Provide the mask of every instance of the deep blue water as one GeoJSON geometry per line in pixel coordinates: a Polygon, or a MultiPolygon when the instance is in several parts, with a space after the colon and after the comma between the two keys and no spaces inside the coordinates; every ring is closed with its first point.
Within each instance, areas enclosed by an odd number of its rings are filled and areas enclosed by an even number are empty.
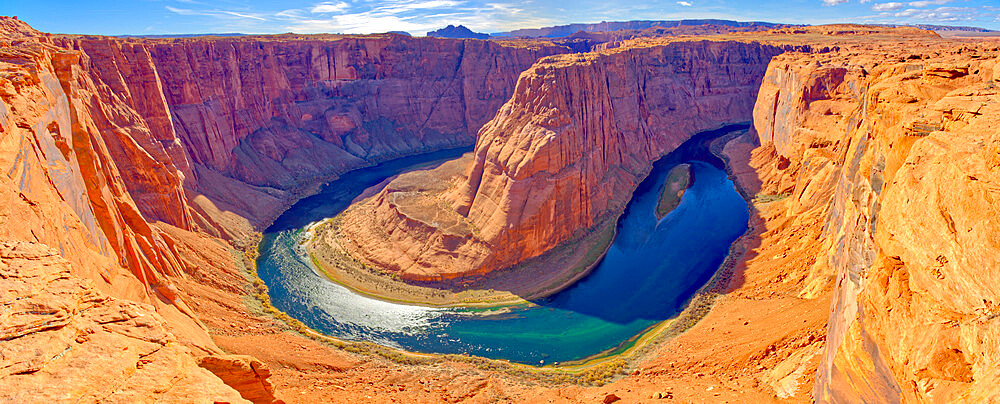
{"type": "Polygon", "coordinates": [[[732,126],[697,135],[672,153],[657,161],[648,177],[638,187],[618,224],[618,234],[604,258],[591,274],[573,286],[532,306],[520,306],[492,312],[424,307],[387,302],[358,295],[314,272],[308,259],[295,249],[303,227],[314,221],[340,213],[364,189],[398,173],[460,155],[464,150],[448,151],[413,157],[350,173],[325,187],[321,193],[297,202],[268,229],[259,247],[258,273],[269,287],[272,304],[316,330],[344,339],[369,341],[419,352],[464,353],[525,363],[568,361],[591,356],[616,347],[654,325],[677,315],[696,291],[711,278],[728,253],[729,245],[747,230],[748,207],[724,172],[723,163],[706,150],[707,140],[743,126],[732,126]],[[668,170],[680,163],[692,163],[693,182],[675,210],[657,222],[654,210],[668,170]]]}

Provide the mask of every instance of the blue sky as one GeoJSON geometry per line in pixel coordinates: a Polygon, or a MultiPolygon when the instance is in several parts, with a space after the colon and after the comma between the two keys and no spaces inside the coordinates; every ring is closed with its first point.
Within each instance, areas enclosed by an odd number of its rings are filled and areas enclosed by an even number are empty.
{"type": "Polygon", "coordinates": [[[72,0],[50,1],[28,0],[0,0],[0,14],[17,16],[41,31],[57,33],[133,34],[224,33],[288,33],[364,33],[393,31],[407,31],[418,35],[449,24],[463,24],[477,31],[488,32],[571,23],[647,19],[713,18],[811,24],[843,22],[962,25],[1000,29],[1000,3],[996,0],[930,0],[908,1],[860,0],[705,0],[614,2],[603,0],[338,0],[331,1],[208,0],[72,0]]]}

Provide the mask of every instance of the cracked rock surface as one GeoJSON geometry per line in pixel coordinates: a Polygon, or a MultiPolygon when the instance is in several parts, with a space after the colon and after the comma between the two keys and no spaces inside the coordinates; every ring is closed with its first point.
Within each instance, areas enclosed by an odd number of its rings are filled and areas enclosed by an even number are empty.
{"type": "Polygon", "coordinates": [[[196,362],[189,348],[182,345],[164,328],[164,320],[147,305],[108,297],[93,288],[90,283],[70,275],[70,264],[53,249],[39,243],[2,241],[0,245],[0,342],[0,391],[4,392],[0,401],[13,403],[36,402],[174,402],[181,403],[204,402],[246,402],[239,393],[196,362]]]}

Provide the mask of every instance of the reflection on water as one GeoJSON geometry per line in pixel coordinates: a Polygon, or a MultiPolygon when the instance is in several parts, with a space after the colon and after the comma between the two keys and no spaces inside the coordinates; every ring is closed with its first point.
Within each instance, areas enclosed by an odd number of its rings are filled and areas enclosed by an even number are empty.
{"type": "Polygon", "coordinates": [[[656,163],[648,178],[639,186],[618,224],[618,234],[605,257],[590,275],[568,289],[528,307],[518,307],[489,314],[460,309],[441,309],[390,303],[355,294],[315,273],[308,260],[295,250],[300,237],[300,228],[315,220],[338,214],[366,187],[425,162],[458,156],[460,152],[419,156],[356,172],[330,184],[321,194],[299,201],[269,229],[259,247],[258,274],[269,286],[272,305],[317,330],[343,339],[366,340],[415,351],[445,353],[465,353],[526,363],[566,361],[589,356],[617,346],[651,326],[678,314],[690,297],[710,279],[727,254],[730,244],[747,229],[748,207],[722,169],[721,162],[705,150],[707,140],[740,127],[729,127],[699,135],[656,163]],[[676,209],[658,222],[654,212],[662,185],[671,167],[684,162],[692,164],[693,182],[676,209]]]}

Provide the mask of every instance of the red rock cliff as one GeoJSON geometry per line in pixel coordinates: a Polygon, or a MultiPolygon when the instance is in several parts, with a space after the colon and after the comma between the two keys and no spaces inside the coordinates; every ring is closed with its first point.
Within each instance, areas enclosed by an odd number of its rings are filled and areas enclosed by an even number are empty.
{"type": "Polygon", "coordinates": [[[990,214],[1000,208],[993,194],[1000,176],[996,129],[1000,115],[996,50],[928,45],[917,55],[901,59],[898,48],[874,48],[862,55],[844,53],[822,58],[798,54],[783,55],[771,62],[754,111],[754,122],[764,148],[770,148],[784,177],[764,193],[790,193],[789,215],[813,214],[826,219],[821,241],[828,253],[810,269],[811,289],[833,282],[835,289],[827,333],[827,346],[813,392],[819,402],[878,401],[992,402],[997,400],[998,322],[1000,225],[990,214]]]}
{"type": "MultiPolygon", "coordinates": [[[[54,188],[53,198],[71,205],[89,246],[67,254],[72,259],[102,261],[102,265],[80,265],[84,268],[112,267],[114,260],[135,275],[118,289],[135,299],[147,288],[171,290],[171,282],[162,275],[178,276],[185,267],[171,246],[172,241],[147,223],[162,221],[185,230],[197,230],[234,240],[246,234],[251,224],[261,226],[298,195],[298,188],[340,173],[392,157],[471,143],[473,134],[512,93],[516,75],[540,56],[566,51],[553,45],[410,38],[391,34],[362,37],[265,37],[183,40],[133,40],[97,37],[59,37],[38,33],[17,20],[5,19],[10,40],[19,42],[10,61],[25,73],[11,74],[5,104],[21,108],[4,115],[7,129],[23,141],[10,144],[12,179],[25,196],[54,188]],[[31,158],[42,170],[27,167],[31,158]],[[34,180],[49,183],[29,187],[34,180]]],[[[108,284],[119,277],[101,274],[108,284]]],[[[40,232],[44,225],[23,226],[40,232]]],[[[61,215],[39,215],[50,221],[61,215]]]]}
{"type": "MultiPolygon", "coordinates": [[[[0,268],[3,306],[13,310],[0,325],[4,355],[0,382],[16,401],[50,396],[52,380],[68,380],[60,395],[87,400],[88,395],[126,401],[156,396],[169,403],[208,400],[240,401],[240,393],[224,384],[241,377],[242,368],[229,370],[221,380],[198,365],[193,357],[221,353],[176,286],[204,264],[193,260],[193,254],[180,255],[176,238],[151,222],[167,219],[189,229],[193,227],[181,185],[186,167],[181,144],[162,141],[161,136],[171,130],[162,97],[156,98],[157,81],[138,71],[97,70],[86,53],[61,47],[62,40],[36,31],[16,19],[0,18],[0,191],[0,259],[7,268],[0,268]],[[145,87],[120,87],[125,76],[143,80],[145,87]]],[[[228,251],[222,251],[227,262],[215,262],[225,268],[235,265],[228,251]]],[[[266,398],[266,394],[251,391],[247,396],[266,398]]]]}
{"type": "Polygon", "coordinates": [[[211,203],[195,201],[197,221],[225,236],[225,224],[217,216],[216,209],[232,211],[259,227],[275,216],[301,187],[375,162],[420,152],[472,144],[475,133],[511,94],[518,74],[541,56],[565,52],[565,48],[541,44],[503,44],[491,41],[426,39],[387,34],[359,37],[326,36],[302,37],[291,36],[162,40],[132,40],[84,37],[64,39],[65,45],[83,50],[90,57],[91,69],[149,123],[149,133],[135,138],[163,168],[158,176],[140,171],[126,176],[126,181],[143,202],[139,205],[148,216],[184,228],[187,218],[175,216],[184,208],[184,187],[192,198],[205,194],[211,203]],[[181,201],[154,200],[165,195],[154,190],[173,187],[181,201]]]}
{"type": "Polygon", "coordinates": [[[131,173],[162,185],[157,191],[175,203],[184,204],[170,175],[134,139],[149,135],[150,129],[129,102],[108,89],[102,82],[95,82],[86,69],[87,56],[55,46],[50,38],[15,20],[3,19],[4,40],[17,46],[5,46],[4,64],[6,69],[0,83],[3,111],[0,116],[3,137],[4,192],[10,202],[5,207],[3,237],[39,242],[58,247],[85,275],[118,296],[141,300],[148,299],[150,293],[166,292],[166,301],[172,301],[168,276],[180,276],[184,267],[171,247],[172,241],[148,223],[132,198],[117,161],[122,161],[131,173]]]}
{"type": "Polygon", "coordinates": [[[782,50],[758,44],[702,41],[627,49],[614,52],[547,58],[523,74],[513,97],[480,133],[466,193],[458,208],[479,228],[484,241],[498,248],[493,266],[507,266],[550,249],[578,232],[596,224],[603,216],[620,214],[636,186],[650,169],[652,161],[670,151],[697,132],[748,120],[766,63],[782,50]]]}
{"type": "MultiPolygon", "coordinates": [[[[546,57],[522,74],[512,97],[480,132],[467,178],[447,197],[472,231],[453,234],[453,228],[434,227],[435,219],[421,222],[393,207],[401,201],[391,185],[377,197],[376,226],[346,229],[352,240],[364,244],[351,250],[377,265],[400,272],[412,279],[462,276],[504,268],[540,254],[607,219],[620,214],[637,184],[647,174],[654,160],[672,150],[695,133],[733,123],[749,121],[754,99],[769,60],[783,49],[754,43],[701,41],[627,47],[604,52],[546,57]],[[370,232],[389,232],[377,236],[370,232]],[[390,246],[380,241],[393,240],[390,246]]],[[[353,227],[361,221],[348,221],[347,226],[353,227]]]]}

